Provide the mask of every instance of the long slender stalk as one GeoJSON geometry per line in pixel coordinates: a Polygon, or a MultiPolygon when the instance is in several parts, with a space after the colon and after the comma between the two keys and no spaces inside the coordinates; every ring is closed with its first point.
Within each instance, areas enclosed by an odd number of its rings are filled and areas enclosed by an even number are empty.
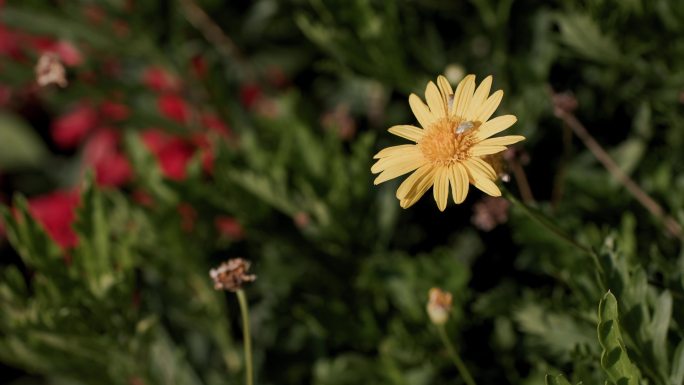
{"type": "Polygon", "coordinates": [[[463,361],[461,359],[456,350],[450,341],[445,330],[444,325],[436,325],[441,339],[447,350],[449,355],[454,363],[462,378],[463,378],[467,385],[476,385],[476,383],[463,361]]]}
{"type": "MultiPolygon", "coordinates": [[[[504,194],[507,199],[517,206],[520,207],[527,216],[534,220],[559,238],[565,241],[579,250],[589,255],[594,263],[600,276],[604,276],[604,270],[595,251],[589,247],[582,244],[573,239],[572,237],[546,217],[544,214],[520,201],[508,191],[502,188],[504,194]]],[[[603,285],[603,280],[599,278],[598,280],[602,287],[603,285]]]]}
{"type": "Polygon", "coordinates": [[[684,233],[680,224],[672,217],[667,214],[661,205],[657,202],[649,195],[631,178],[624,172],[619,167],[607,152],[593,137],[573,113],[566,111],[561,108],[557,108],[555,113],[567,126],[571,128],[577,137],[581,140],[594,156],[606,169],[612,175],[623,185],[632,196],[656,218],[663,224],[668,233],[684,241],[684,233]]]}
{"type": "Polygon", "coordinates": [[[244,291],[240,288],[236,293],[240,307],[242,317],[243,329],[243,339],[245,362],[246,377],[245,384],[248,385],[253,385],[253,365],[252,356],[251,337],[249,323],[249,312],[248,305],[244,291]]]}
{"type": "Polygon", "coordinates": [[[583,245],[576,241],[569,235],[548,219],[541,213],[520,201],[507,190],[503,190],[505,197],[514,204],[521,208],[525,213],[529,217],[543,226],[548,230],[557,236],[583,252],[590,254],[594,252],[588,247],[583,245]]]}

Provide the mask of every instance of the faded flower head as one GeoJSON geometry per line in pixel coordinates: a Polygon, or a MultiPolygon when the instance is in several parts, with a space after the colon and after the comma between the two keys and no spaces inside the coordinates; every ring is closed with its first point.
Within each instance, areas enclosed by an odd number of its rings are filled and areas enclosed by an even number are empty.
{"type": "Polygon", "coordinates": [[[525,139],[522,135],[514,135],[491,138],[496,134],[508,128],[517,121],[514,115],[505,115],[490,119],[504,96],[500,89],[489,96],[493,77],[487,76],[476,89],[475,75],[468,75],[459,84],[454,93],[445,76],[438,77],[437,84],[429,81],[425,93],[426,104],[415,94],[410,95],[409,104],[421,127],[402,125],[390,127],[389,132],[415,143],[385,148],[373,157],[378,161],[371,167],[371,172],[380,175],[373,181],[376,185],[411,172],[397,190],[396,195],[403,209],[414,205],[432,186],[434,198],[440,211],[445,210],[450,191],[456,204],[462,203],[466,198],[470,184],[492,196],[500,196],[501,192],[494,181],[499,177],[486,157],[506,150],[507,146],[525,139]]]}
{"type": "Polygon", "coordinates": [[[448,292],[444,291],[439,288],[434,287],[429,290],[429,300],[427,306],[427,312],[430,318],[431,322],[437,325],[443,325],[448,320],[450,311],[452,306],[452,294],[448,292]]]}
{"type": "Polygon", "coordinates": [[[66,71],[58,55],[54,53],[44,53],[39,59],[35,67],[36,79],[37,82],[42,88],[51,84],[56,84],[62,87],[66,87],[68,83],[66,79],[66,71]]]}
{"type": "Polygon", "coordinates": [[[225,290],[235,292],[242,288],[243,284],[246,282],[251,282],[256,279],[256,275],[251,274],[247,274],[250,266],[250,262],[241,258],[235,258],[223,263],[218,267],[210,270],[209,276],[214,280],[214,288],[217,290],[225,290]]]}
{"type": "Polygon", "coordinates": [[[485,197],[473,206],[473,215],[471,219],[472,223],[479,229],[487,232],[492,230],[499,225],[507,222],[508,218],[508,211],[510,204],[506,199],[495,197],[485,197]]]}

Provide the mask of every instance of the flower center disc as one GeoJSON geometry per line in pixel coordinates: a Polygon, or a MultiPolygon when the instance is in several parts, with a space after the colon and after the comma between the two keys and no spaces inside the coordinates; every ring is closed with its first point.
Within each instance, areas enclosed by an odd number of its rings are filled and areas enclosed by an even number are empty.
{"type": "Polygon", "coordinates": [[[472,122],[463,122],[459,119],[449,118],[443,118],[429,127],[418,145],[424,156],[433,163],[445,166],[458,162],[464,161],[470,157],[469,152],[474,143],[472,133],[479,124],[472,122]]]}

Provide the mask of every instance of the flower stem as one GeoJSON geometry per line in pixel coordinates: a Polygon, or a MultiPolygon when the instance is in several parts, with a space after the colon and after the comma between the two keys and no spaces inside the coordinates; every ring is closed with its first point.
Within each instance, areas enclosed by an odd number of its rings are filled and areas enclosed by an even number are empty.
{"type": "Polygon", "coordinates": [[[508,191],[504,190],[504,194],[507,199],[522,209],[526,215],[550,231],[557,236],[584,252],[590,254],[594,252],[588,247],[583,245],[576,241],[563,230],[549,220],[541,213],[520,201],[508,191]]]}
{"type": "Polygon", "coordinates": [[[450,341],[445,330],[444,325],[436,325],[441,339],[461,376],[467,385],[477,385],[463,361],[461,359],[454,347],[450,341]]]}
{"type": "Polygon", "coordinates": [[[541,225],[555,235],[590,256],[597,269],[597,271],[600,275],[599,282],[603,288],[603,282],[600,277],[604,276],[604,270],[595,251],[589,247],[580,243],[575,240],[563,230],[546,217],[544,214],[520,201],[508,191],[504,189],[501,189],[508,200],[522,209],[526,215],[541,225]]]}
{"type": "Polygon", "coordinates": [[[249,310],[245,294],[243,290],[239,289],[236,293],[240,307],[242,317],[243,329],[243,338],[245,362],[246,378],[245,385],[253,385],[253,363],[252,358],[251,337],[249,325],[249,310]]]}

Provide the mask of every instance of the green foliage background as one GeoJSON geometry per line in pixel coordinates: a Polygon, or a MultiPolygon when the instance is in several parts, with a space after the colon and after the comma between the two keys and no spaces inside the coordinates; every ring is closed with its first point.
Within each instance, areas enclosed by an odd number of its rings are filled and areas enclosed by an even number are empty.
{"type": "MultiPolygon", "coordinates": [[[[40,96],[49,113],[57,115],[78,99],[105,100],[112,91],[122,92],[134,115],[121,129],[136,175],[134,186],[152,194],[154,207],[137,205],[128,190],[99,190],[86,180],[75,227],[80,239],[66,266],[62,252],[28,215],[24,197],[76,183],[78,158],[51,153],[24,117],[9,109],[0,115],[0,170],[13,176],[14,212],[3,210],[9,245],[4,246],[0,285],[0,361],[19,370],[8,381],[18,384],[241,384],[243,363],[237,300],[232,295],[214,291],[207,271],[228,257],[248,257],[259,280],[248,287],[258,384],[444,384],[461,382],[424,311],[428,289],[436,285],[454,293],[455,307],[446,329],[479,384],[543,384],[586,383],[678,385],[684,382],[684,257],[680,240],[665,235],[660,224],[626,192],[553,115],[549,90],[573,92],[579,102],[577,114],[620,166],[680,222],[684,222],[684,125],[681,94],[684,89],[684,3],[672,0],[498,1],[365,1],[319,0],[197,1],[232,40],[236,48],[216,46],[187,21],[186,1],[135,2],[131,12],[123,0],[97,2],[113,20],[125,20],[131,33],[118,38],[110,21],[97,26],[86,22],[80,9],[89,1],[8,1],[0,11],[0,22],[10,27],[71,40],[87,47],[85,69],[100,75],[95,86],[73,79],[67,89],[46,91],[40,96]],[[414,122],[406,99],[451,64],[482,77],[491,74],[506,96],[497,114],[512,113],[520,119],[511,131],[529,138],[523,144],[531,159],[526,171],[540,212],[593,252],[586,253],[542,227],[514,204],[508,223],[488,233],[470,225],[471,207],[482,195],[471,191],[465,204],[439,213],[429,195],[410,210],[401,210],[394,196],[398,181],[374,188],[369,168],[376,149],[401,142],[384,131],[393,124],[414,122]],[[213,177],[204,176],[196,158],[183,182],[165,180],[135,132],[154,124],[175,133],[193,129],[164,121],[154,109],[152,92],[140,86],[139,73],[149,65],[165,65],[184,80],[186,99],[224,116],[238,136],[238,145],[223,144],[217,151],[213,177]],[[350,140],[323,126],[320,112],[346,104],[360,129],[350,140]],[[277,113],[266,115],[240,105],[239,87],[247,83],[260,85],[277,113]],[[245,228],[245,239],[236,242],[219,237],[212,224],[217,215],[234,215],[245,228]],[[183,201],[198,211],[193,232],[185,233],[176,207],[183,201]],[[204,81],[191,77],[188,63],[199,52],[207,58],[209,73],[204,81]],[[124,69],[121,78],[102,77],[102,58],[116,58],[124,69]],[[291,82],[287,88],[270,87],[266,75],[277,65],[291,82]]],[[[34,66],[1,59],[0,80],[18,87],[32,80],[34,66]]],[[[517,196],[515,182],[507,186],[517,196]]]]}

